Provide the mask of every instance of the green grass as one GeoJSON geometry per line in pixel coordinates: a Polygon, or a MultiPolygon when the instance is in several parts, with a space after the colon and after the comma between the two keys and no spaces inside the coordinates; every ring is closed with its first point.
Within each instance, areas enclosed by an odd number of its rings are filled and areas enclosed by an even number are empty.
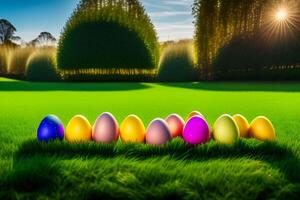
{"type": "Polygon", "coordinates": [[[0,78],[0,199],[8,198],[15,199],[70,199],[116,198],[135,199],[171,199],[177,197],[185,199],[205,198],[224,199],[298,199],[300,191],[300,83],[189,83],[167,84],[133,83],[36,83],[22,82],[0,78]],[[232,114],[241,113],[251,121],[255,116],[264,115],[270,118],[276,127],[278,137],[276,141],[263,143],[253,139],[243,140],[232,146],[223,146],[214,142],[196,147],[187,146],[181,139],[177,139],[162,147],[116,143],[111,145],[87,144],[71,144],[56,142],[45,144],[36,142],[36,130],[41,119],[46,115],[52,113],[58,115],[66,125],[73,115],[83,114],[93,123],[97,116],[106,110],[112,112],[120,122],[129,114],[133,113],[139,115],[147,125],[155,117],[165,117],[169,114],[175,112],[185,117],[191,110],[199,110],[205,115],[211,125],[220,114],[227,113],[232,114]]]}

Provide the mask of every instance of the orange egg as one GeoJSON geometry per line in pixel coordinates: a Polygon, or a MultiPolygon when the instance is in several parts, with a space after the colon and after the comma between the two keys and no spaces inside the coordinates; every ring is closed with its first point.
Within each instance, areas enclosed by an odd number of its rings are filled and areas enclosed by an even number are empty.
{"type": "Polygon", "coordinates": [[[275,130],[273,125],[271,121],[268,118],[262,116],[255,118],[251,123],[249,132],[250,136],[256,138],[257,140],[264,141],[271,141],[275,140],[276,136],[275,130]]]}
{"type": "Polygon", "coordinates": [[[198,111],[195,111],[191,112],[188,116],[186,121],[187,121],[191,118],[195,116],[199,116],[204,117],[204,115],[203,115],[198,111]]]}
{"type": "Polygon", "coordinates": [[[248,137],[248,133],[249,131],[250,125],[247,119],[243,116],[239,114],[237,114],[233,116],[233,118],[238,126],[240,133],[240,137],[246,138],[248,137]]]}

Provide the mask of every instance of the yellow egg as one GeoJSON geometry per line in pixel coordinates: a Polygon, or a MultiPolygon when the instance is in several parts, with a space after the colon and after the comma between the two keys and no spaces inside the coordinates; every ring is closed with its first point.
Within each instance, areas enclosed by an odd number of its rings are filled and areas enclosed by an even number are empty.
{"type": "Polygon", "coordinates": [[[145,127],[142,121],[138,116],[134,115],[129,115],[122,123],[120,129],[120,136],[122,141],[126,143],[144,143],[145,139],[146,131],[145,127]]]}
{"type": "Polygon", "coordinates": [[[213,128],[213,138],[218,142],[222,144],[233,144],[238,141],[239,137],[240,136],[238,127],[236,123],[233,118],[229,115],[225,114],[225,115],[220,116],[216,121],[213,128]]]}
{"type": "Polygon", "coordinates": [[[237,114],[233,116],[233,118],[235,121],[239,129],[240,135],[240,137],[246,138],[248,137],[248,133],[249,131],[250,125],[247,119],[243,116],[239,114],[237,114]]]}
{"type": "Polygon", "coordinates": [[[268,118],[262,116],[255,118],[251,123],[249,133],[250,136],[262,141],[271,141],[275,140],[276,136],[275,130],[273,125],[271,121],[268,118]]]}
{"type": "Polygon", "coordinates": [[[92,130],[90,122],[83,116],[81,115],[77,115],[73,117],[68,124],[66,130],[66,140],[69,142],[86,142],[91,141],[92,137],[92,130]]]}

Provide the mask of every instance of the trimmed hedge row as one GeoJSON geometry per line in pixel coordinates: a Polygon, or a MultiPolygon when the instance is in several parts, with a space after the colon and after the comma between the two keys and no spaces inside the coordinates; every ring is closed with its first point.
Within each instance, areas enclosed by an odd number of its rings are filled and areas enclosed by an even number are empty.
{"type": "Polygon", "coordinates": [[[79,69],[102,68],[128,68],[151,69],[157,67],[159,58],[159,45],[154,27],[149,18],[145,13],[144,9],[138,1],[133,0],[118,0],[114,1],[108,0],[82,0],[66,25],[60,39],[57,56],[58,66],[62,69],[79,69]]]}
{"type": "Polygon", "coordinates": [[[213,71],[214,69],[216,79],[224,79],[226,76],[228,79],[243,80],[299,80],[300,78],[299,68],[300,60],[300,32],[294,32],[293,37],[281,36],[273,37],[272,40],[267,40],[264,36],[264,29],[254,32],[245,33],[235,37],[231,41],[221,48],[216,57],[213,64],[213,71]]]}

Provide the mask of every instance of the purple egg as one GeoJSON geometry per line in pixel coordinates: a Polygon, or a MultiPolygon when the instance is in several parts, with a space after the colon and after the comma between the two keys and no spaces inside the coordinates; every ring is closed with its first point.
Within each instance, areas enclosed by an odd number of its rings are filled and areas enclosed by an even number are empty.
{"type": "Polygon", "coordinates": [[[184,128],[183,134],[183,138],[187,143],[192,145],[203,144],[208,142],[210,138],[210,131],[209,126],[207,122],[203,117],[199,116],[195,116],[191,118],[190,118],[188,122],[186,124],[184,128]]]}
{"type": "Polygon", "coordinates": [[[115,141],[119,138],[119,127],[117,121],[114,116],[110,113],[106,112],[99,116],[95,123],[93,127],[93,131],[92,136],[94,141],[101,143],[111,143],[115,141]]]}
{"type": "Polygon", "coordinates": [[[158,118],[152,121],[147,129],[146,137],[146,141],[148,144],[155,145],[161,145],[167,143],[172,137],[169,129],[167,123],[162,119],[158,118]]]}
{"type": "Polygon", "coordinates": [[[57,116],[53,115],[49,115],[45,117],[40,124],[38,129],[37,132],[37,137],[38,141],[42,142],[46,142],[57,139],[63,140],[64,138],[64,128],[63,124],[59,118],[57,116]]]}

